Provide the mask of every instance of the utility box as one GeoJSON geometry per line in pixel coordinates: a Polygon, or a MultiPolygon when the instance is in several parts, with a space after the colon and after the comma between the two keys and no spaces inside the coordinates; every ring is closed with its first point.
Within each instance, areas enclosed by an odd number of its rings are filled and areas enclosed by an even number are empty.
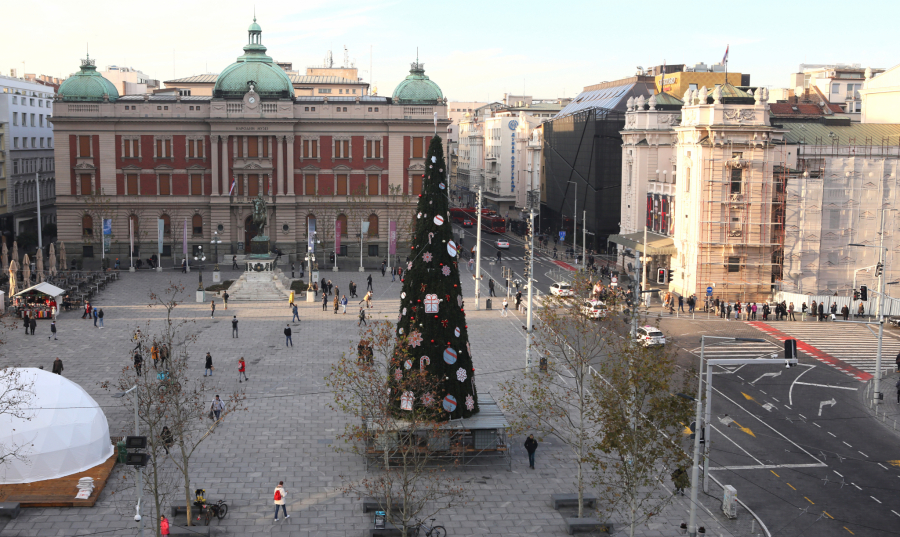
{"type": "Polygon", "coordinates": [[[724,488],[722,508],[724,513],[728,518],[733,519],[737,517],[737,493],[735,488],[729,485],[725,485],[724,488]]]}

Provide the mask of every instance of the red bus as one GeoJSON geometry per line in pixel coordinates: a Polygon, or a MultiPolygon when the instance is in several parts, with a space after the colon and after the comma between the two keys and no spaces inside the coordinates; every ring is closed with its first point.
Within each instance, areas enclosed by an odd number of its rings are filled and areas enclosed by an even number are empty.
{"type": "Polygon", "coordinates": [[[499,216],[488,216],[482,215],[482,230],[489,233],[506,233],[506,223],[505,219],[499,216]]]}
{"type": "Polygon", "coordinates": [[[451,220],[453,223],[462,224],[464,220],[475,220],[476,216],[476,208],[451,208],[450,211],[451,220]]]}

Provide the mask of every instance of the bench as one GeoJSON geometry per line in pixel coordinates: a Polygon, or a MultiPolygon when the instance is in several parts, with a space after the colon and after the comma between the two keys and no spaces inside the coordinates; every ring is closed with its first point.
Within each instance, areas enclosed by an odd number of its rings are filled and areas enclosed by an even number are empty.
{"type": "MultiPolygon", "coordinates": [[[[552,494],[551,496],[553,509],[559,510],[562,507],[578,507],[578,493],[574,494],[552,494]]],[[[583,507],[596,507],[597,497],[589,494],[583,494],[583,507]]]]}
{"type": "Polygon", "coordinates": [[[592,533],[598,532],[611,534],[614,528],[612,523],[608,523],[602,522],[595,518],[564,518],[567,534],[572,535],[577,532],[592,533]]]}
{"type": "Polygon", "coordinates": [[[14,519],[19,515],[21,509],[19,502],[0,502],[0,516],[7,516],[14,519]]]}
{"type": "MultiPolygon", "coordinates": [[[[382,504],[377,500],[373,498],[365,498],[362,503],[363,510],[364,514],[372,511],[378,511],[382,510],[382,504]]],[[[392,503],[392,511],[398,511],[402,510],[403,506],[403,502],[395,499],[392,503]]]]}
{"type": "Polygon", "coordinates": [[[371,536],[380,536],[385,537],[392,536],[396,536],[398,537],[402,535],[401,530],[393,525],[389,522],[385,520],[385,528],[382,529],[370,528],[368,534],[371,536]]]}

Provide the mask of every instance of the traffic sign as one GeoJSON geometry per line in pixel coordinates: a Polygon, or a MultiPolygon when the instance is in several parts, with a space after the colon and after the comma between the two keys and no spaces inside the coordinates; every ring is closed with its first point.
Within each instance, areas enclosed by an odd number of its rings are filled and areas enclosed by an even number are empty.
{"type": "Polygon", "coordinates": [[[713,288],[710,286],[709,285],[706,289],[706,292],[707,296],[711,296],[713,292],[713,288]]]}
{"type": "Polygon", "coordinates": [[[559,234],[560,241],[564,241],[566,234],[566,232],[564,231],[560,231],[559,234]]]}

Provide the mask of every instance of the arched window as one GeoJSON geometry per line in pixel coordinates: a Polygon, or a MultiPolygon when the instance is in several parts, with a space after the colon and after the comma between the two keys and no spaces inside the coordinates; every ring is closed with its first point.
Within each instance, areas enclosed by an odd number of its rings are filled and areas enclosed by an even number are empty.
{"type": "Polygon", "coordinates": [[[136,240],[138,239],[139,235],[139,220],[137,216],[133,214],[129,216],[129,220],[132,222],[132,226],[135,239],[136,240]]]}
{"type": "Polygon", "coordinates": [[[379,219],[376,214],[372,214],[368,217],[369,227],[368,233],[369,237],[377,237],[379,234],[379,219]]]}
{"type": "Polygon", "coordinates": [[[161,220],[163,220],[163,232],[165,236],[171,236],[171,220],[169,215],[164,213],[160,217],[161,220]]]}
{"type": "Polygon", "coordinates": [[[90,237],[88,236],[93,236],[93,220],[91,216],[87,214],[85,214],[82,219],[83,236],[90,237]]]}
{"type": "Polygon", "coordinates": [[[198,214],[194,214],[192,218],[192,223],[193,235],[198,236],[203,234],[203,229],[202,216],[198,214]]]}
{"type": "Polygon", "coordinates": [[[337,217],[336,221],[340,223],[341,229],[341,237],[348,237],[348,231],[347,226],[348,228],[347,218],[345,214],[341,214],[337,217]]]}

